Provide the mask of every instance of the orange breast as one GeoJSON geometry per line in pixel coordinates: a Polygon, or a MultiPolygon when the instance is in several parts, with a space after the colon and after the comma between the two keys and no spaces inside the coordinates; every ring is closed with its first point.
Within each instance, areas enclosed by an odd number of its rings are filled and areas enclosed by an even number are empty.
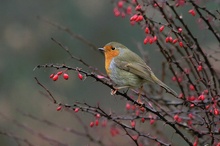
{"type": "Polygon", "coordinates": [[[106,46],[104,47],[105,53],[105,68],[108,75],[111,73],[111,69],[109,68],[112,60],[114,59],[114,57],[118,56],[120,52],[118,51],[120,50],[114,49],[116,50],[112,50],[112,46],[106,46]]]}

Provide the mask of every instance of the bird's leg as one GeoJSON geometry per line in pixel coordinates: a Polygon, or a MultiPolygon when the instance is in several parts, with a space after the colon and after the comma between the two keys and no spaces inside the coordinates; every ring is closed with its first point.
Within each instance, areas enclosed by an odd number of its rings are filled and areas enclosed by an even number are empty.
{"type": "Polygon", "coordinates": [[[140,89],[139,87],[139,92],[137,102],[141,104],[143,104],[141,100],[141,96],[143,89],[143,84],[140,89]]]}

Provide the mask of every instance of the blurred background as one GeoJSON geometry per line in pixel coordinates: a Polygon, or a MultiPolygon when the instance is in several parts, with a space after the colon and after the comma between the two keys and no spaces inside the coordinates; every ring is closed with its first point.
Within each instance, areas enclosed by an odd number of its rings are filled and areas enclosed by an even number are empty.
{"type": "MultiPolygon", "coordinates": [[[[76,72],[68,72],[70,77],[67,82],[60,78],[56,83],[49,78],[50,74],[56,72],[56,70],[50,69],[39,69],[33,70],[38,64],[55,63],[63,63],[70,66],[82,68],[87,71],[90,70],[78,62],[71,59],[64,50],[51,40],[52,37],[69,48],[71,53],[76,56],[81,58],[86,62],[104,72],[104,57],[98,50],[94,50],[77,40],[70,37],[70,35],[45,22],[43,18],[51,22],[70,29],[75,33],[80,35],[94,44],[98,47],[102,47],[107,43],[111,41],[118,41],[128,45],[135,46],[134,41],[145,36],[137,35],[134,36],[134,32],[138,33],[129,23],[129,18],[124,19],[116,18],[113,13],[113,6],[110,1],[96,0],[77,0],[71,1],[50,0],[46,1],[42,0],[34,1],[1,0],[0,15],[1,20],[0,27],[0,46],[1,50],[0,57],[0,114],[0,131],[10,133],[15,136],[25,139],[31,142],[35,145],[50,145],[37,135],[41,133],[53,139],[72,145],[85,145],[90,143],[88,139],[83,138],[83,140],[78,136],[63,132],[57,128],[51,127],[21,114],[21,112],[30,114],[40,119],[48,120],[64,127],[70,127],[77,130],[82,130],[81,125],[76,121],[74,116],[64,111],[56,112],[57,106],[42,95],[39,91],[45,91],[37,84],[33,77],[37,77],[53,94],[59,102],[71,104],[77,101],[86,102],[92,105],[99,103],[106,105],[105,109],[110,109],[110,105],[121,106],[120,100],[115,98],[110,95],[110,89],[100,84],[89,78],[84,81],[79,80],[76,72]],[[28,131],[14,123],[21,123],[30,128],[28,131]],[[128,42],[133,41],[133,44],[128,42]],[[33,130],[31,135],[30,130],[33,130]]],[[[0,145],[17,145],[16,141],[12,138],[0,134],[0,145]]],[[[89,119],[85,122],[88,126],[91,120],[89,119]]],[[[84,115],[88,118],[92,116],[84,115]]]]}
{"type": "MultiPolygon", "coordinates": [[[[54,38],[69,48],[71,53],[76,56],[81,58],[92,66],[97,67],[100,71],[105,72],[104,67],[104,57],[99,51],[94,49],[71,37],[68,33],[61,31],[55,27],[44,21],[46,19],[51,22],[70,29],[75,33],[80,35],[94,44],[98,47],[102,47],[107,43],[111,41],[117,41],[128,46],[134,51],[138,52],[137,43],[141,44],[145,36],[143,32],[138,25],[133,26],[129,24],[129,18],[118,18],[114,16],[113,11],[114,6],[111,1],[95,0],[72,0],[67,1],[55,0],[41,0],[35,1],[31,0],[27,1],[23,0],[1,0],[0,13],[1,22],[0,23],[0,49],[1,47],[0,59],[0,131],[10,133],[15,136],[25,139],[31,142],[35,145],[50,145],[39,136],[41,133],[49,137],[70,145],[91,145],[88,139],[80,139],[80,136],[69,134],[57,128],[51,127],[39,121],[30,118],[21,113],[28,113],[40,119],[50,121],[64,127],[70,127],[80,131],[82,129],[81,125],[70,113],[62,111],[56,112],[57,105],[55,105],[40,93],[43,89],[38,85],[34,79],[36,77],[50,90],[58,101],[70,104],[76,101],[86,102],[92,105],[99,103],[107,110],[117,109],[124,110],[125,101],[110,95],[110,89],[97,82],[89,78],[83,81],[79,80],[76,72],[68,72],[70,77],[68,81],[61,79],[55,82],[49,78],[50,74],[56,72],[54,69],[39,69],[33,70],[38,64],[55,63],[65,64],[74,67],[79,67],[89,72],[89,69],[71,58],[63,49],[50,39],[54,38]],[[25,128],[20,125],[15,123],[22,123],[25,128]]],[[[155,45],[145,47],[150,59],[150,65],[154,71],[158,75],[160,72],[161,61],[164,61],[155,45]]],[[[12,138],[0,134],[0,145],[17,145],[16,141],[12,138]]],[[[85,123],[88,125],[93,118],[89,115],[85,123]]],[[[76,113],[86,117],[86,113],[76,113]]]]}

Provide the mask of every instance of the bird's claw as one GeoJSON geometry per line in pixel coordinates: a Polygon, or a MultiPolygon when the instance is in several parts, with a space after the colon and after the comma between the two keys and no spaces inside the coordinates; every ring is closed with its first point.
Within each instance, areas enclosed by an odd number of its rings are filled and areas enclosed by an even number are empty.
{"type": "Polygon", "coordinates": [[[142,102],[142,101],[138,99],[136,102],[140,104],[142,108],[143,104],[144,106],[144,102],[142,102]]]}
{"type": "Polygon", "coordinates": [[[115,95],[118,90],[119,89],[111,89],[111,95],[115,95]]]}

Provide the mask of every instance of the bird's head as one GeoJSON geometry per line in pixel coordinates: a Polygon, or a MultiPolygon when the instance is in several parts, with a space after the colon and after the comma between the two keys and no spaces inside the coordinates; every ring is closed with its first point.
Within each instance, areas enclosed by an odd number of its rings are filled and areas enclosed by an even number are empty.
{"type": "Polygon", "coordinates": [[[121,54],[123,54],[124,51],[127,50],[127,49],[128,48],[123,45],[117,42],[111,42],[107,44],[102,48],[99,48],[100,51],[104,52],[106,58],[111,58],[112,60],[112,58],[117,56],[121,54]]]}

